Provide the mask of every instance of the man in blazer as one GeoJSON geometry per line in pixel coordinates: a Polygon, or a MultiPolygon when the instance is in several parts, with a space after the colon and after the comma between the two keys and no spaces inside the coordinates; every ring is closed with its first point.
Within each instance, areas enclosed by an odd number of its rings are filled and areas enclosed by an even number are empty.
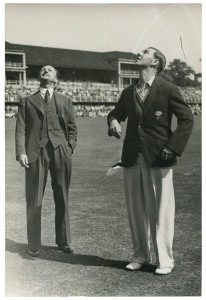
{"type": "Polygon", "coordinates": [[[25,168],[26,174],[26,198],[27,220],[27,230],[29,251],[29,255],[34,257],[39,256],[41,243],[41,216],[42,200],[47,180],[48,170],[50,170],[55,206],[55,221],[56,243],[61,251],[69,253],[73,252],[70,246],[71,241],[69,213],[68,198],[72,167],[72,154],[75,148],[77,137],[77,131],[74,112],[71,100],[67,97],[59,94],[54,90],[56,84],[58,80],[58,72],[54,67],[47,65],[42,68],[40,72],[40,90],[33,95],[27,96],[20,101],[16,125],[16,158],[19,162],[21,166],[25,168]]]}
{"type": "Polygon", "coordinates": [[[131,263],[125,267],[130,270],[139,270],[145,265],[151,262],[150,249],[150,233],[153,241],[156,258],[157,269],[154,273],[160,275],[169,274],[174,266],[174,262],[172,249],[174,230],[175,200],[173,186],[173,172],[172,167],[176,162],[176,156],[181,156],[191,134],[193,126],[193,117],[190,109],[184,101],[177,87],[161,78],[158,74],[163,70],[166,64],[165,56],[157,49],[150,47],[137,54],[137,66],[140,76],[136,83],[123,90],[120,98],[116,106],[108,115],[109,135],[120,139],[121,131],[120,122],[125,121],[128,117],[126,134],[123,145],[122,158],[122,162],[124,173],[125,194],[128,212],[130,228],[133,242],[134,254],[131,263]],[[173,113],[177,118],[177,129],[172,133],[171,126],[172,117],[173,113]]]}

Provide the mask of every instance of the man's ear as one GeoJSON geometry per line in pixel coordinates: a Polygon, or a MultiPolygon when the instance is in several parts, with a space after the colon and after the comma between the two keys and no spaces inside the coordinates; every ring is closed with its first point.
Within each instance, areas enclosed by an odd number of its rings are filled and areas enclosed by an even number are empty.
{"type": "Polygon", "coordinates": [[[58,85],[58,81],[57,77],[54,81],[54,88],[56,89],[58,85]]]}
{"type": "Polygon", "coordinates": [[[159,60],[155,58],[154,58],[151,64],[153,66],[157,66],[159,62],[159,60]]]}

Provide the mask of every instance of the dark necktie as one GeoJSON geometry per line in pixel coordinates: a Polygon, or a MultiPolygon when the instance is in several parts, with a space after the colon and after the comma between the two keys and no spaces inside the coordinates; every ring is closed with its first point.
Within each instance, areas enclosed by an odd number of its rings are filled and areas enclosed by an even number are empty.
{"type": "Polygon", "coordinates": [[[45,94],[45,103],[48,103],[50,100],[50,94],[48,89],[45,94]]]}
{"type": "Polygon", "coordinates": [[[148,84],[146,83],[142,83],[137,87],[137,91],[143,102],[144,102],[145,99],[148,91],[148,84]]]}

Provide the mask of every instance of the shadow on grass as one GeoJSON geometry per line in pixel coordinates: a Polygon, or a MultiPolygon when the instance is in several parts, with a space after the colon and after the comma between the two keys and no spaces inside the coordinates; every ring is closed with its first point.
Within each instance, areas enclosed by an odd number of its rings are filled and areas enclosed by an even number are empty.
{"type": "MultiPolygon", "coordinates": [[[[123,269],[126,271],[125,266],[129,263],[126,261],[122,261],[106,259],[96,256],[92,255],[76,254],[68,254],[61,251],[56,247],[41,245],[41,251],[40,256],[37,258],[30,257],[28,254],[28,244],[18,243],[13,241],[9,239],[6,239],[6,251],[19,254],[23,259],[32,260],[38,259],[71,264],[77,265],[94,266],[99,266],[112,268],[123,269]]],[[[154,272],[156,266],[151,265],[147,266],[138,271],[144,272],[148,272],[149,273],[154,272]]]]}
{"type": "Polygon", "coordinates": [[[47,260],[51,261],[64,263],[81,265],[90,266],[100,266],[113,268],[124,269],[127,263],[126,261],[119,261],[106,259],[96,256],[91,255],[75,254],[68,254],[61,251],[56,247],[42,245],[41,248],[41,252],[39,257],[37,258],[33,258],[28,255],[28,245],[26,244],[18,243],[13,241],[9,239],[6,239],[6,251],[8,251],[12,253],[17,253],[24,259],[32,260],[36,259],[47,260]]]}

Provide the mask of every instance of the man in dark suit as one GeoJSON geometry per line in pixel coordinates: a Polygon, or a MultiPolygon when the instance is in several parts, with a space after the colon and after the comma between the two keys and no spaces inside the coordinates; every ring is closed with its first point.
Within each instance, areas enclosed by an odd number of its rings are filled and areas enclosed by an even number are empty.
{"type": "Polygon", "coordinates": [[[41,216],[42,200],[47,180],[48,170],[50,170],[55,206],[55,221],[56,243],[61,251],[69,253],[73,252],[70,246],[71,241],[68,199],[69,188],[72,168],[72,154],[76,145],[77,135],[77,131],[74,112],[71,100],[67,97],[59,94],[54,90],[56,84],[58,80],[58,72],[54,67],[47,65],[42,68],[39,75],[40,81],[40,90],[34,94],[21,99],[18,112],[16,127],[16,158],[19,162],[21,166],[25,168],[26,174],[26,197],[27,219],[27,229],[29,252],[29,256],[39,256],[41,243],[41,216]]]}
{"type": "Polygon", "coordinates": [[[125,194],[128,212],[130,229],[132,237],[134,252],[133,258],[126,268],[130,270],[139,270],[145,265],[151,262],[150,247],[150,233],[153,241],[156,258],[157,269],[154,273],[160,275],[169,274],[174,266],[174,262],[172,249],[174,229],[175,201],[173,187],[173,172],[172,167],[176,162],[176,156],[181,156],[191,134],[193,126],[193,117],[190,109],[184,101],[177,87],[161,78],[158,74],[163,71],[166,64],[165,56],[158,50],[152,47],[150,47],[137,54],[137,67],[140,75],[139,80],[124,90],[115,108],[109,113],[108,117],[109,135],[120,138],[121,132],[120,122],[124,121],[128,118],[126,134],[123,145],[122,158],[122,162],[124,173],[125,194]],[[177,129],[172,133],[171,126],[172,117],[173,113],[177,118],[177,129]]]}

